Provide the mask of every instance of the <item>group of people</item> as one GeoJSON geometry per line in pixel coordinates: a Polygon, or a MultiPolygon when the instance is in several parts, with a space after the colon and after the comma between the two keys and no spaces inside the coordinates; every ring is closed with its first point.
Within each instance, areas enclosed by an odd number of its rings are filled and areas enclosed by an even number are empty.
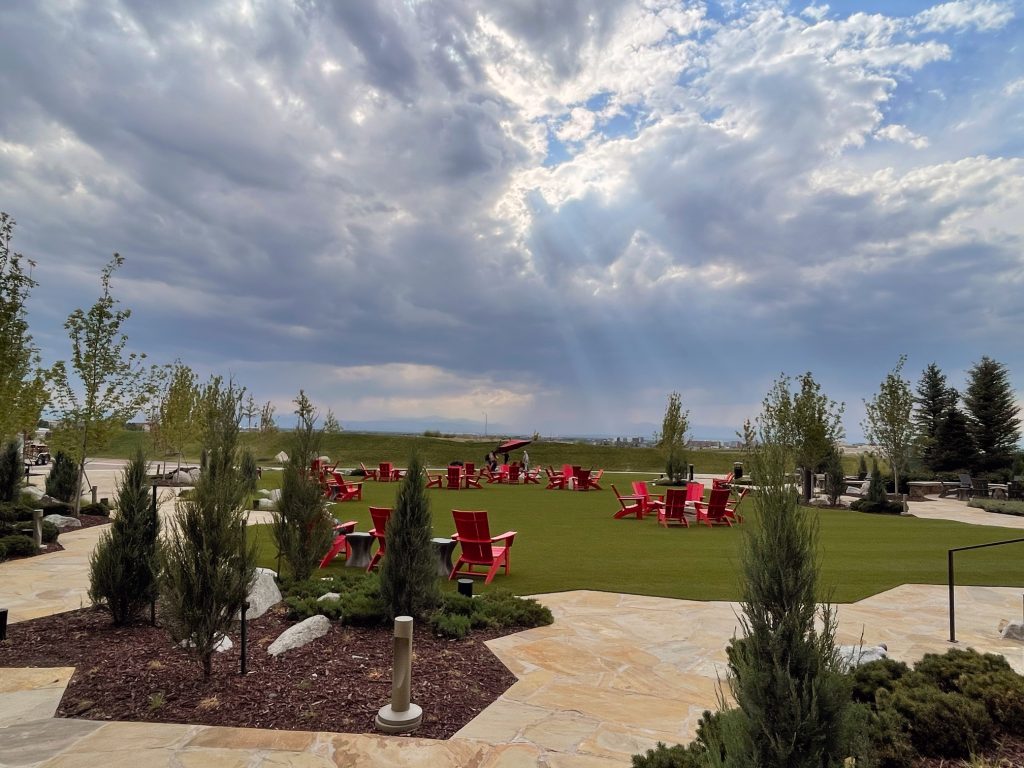
{"type": "MultiPolygon", "coordinates": [[[[490,472],[496,472],[498,467],[498,454],[492,450],[486,454],[484,461],[490,472]]],[[[521,465],[525,473],[529,468],[529,454],[524,450],[522,454],[521,465]]],[[[501,455],[503,464],[509,464],[509,453],[504,451],[501,455]]]]}

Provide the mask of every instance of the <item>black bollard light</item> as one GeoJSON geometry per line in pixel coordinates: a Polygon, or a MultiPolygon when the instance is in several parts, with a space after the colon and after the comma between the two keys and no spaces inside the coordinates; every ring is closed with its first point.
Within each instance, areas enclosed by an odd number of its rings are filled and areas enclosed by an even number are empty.
{"type": "Polygon", "coordinates": [[[473,583],[472,579],[466,578],[460,578],[457,582],[458,594],[468,597],[473,597],[473,583]]]}
{"type": "Polygon", "coordinates": [[[8,619],[8,609],[0,609],[0,642],[4,642],[6,640],[8,619]]]}
{"type": "Polygon", "coordinates": [[[240,672],[243,676],[247,674],[247,625],[246,614],[251,604],[247,601],[242,604],[241,613],[241,636],[240,643],[241,647],[240,672]]]}

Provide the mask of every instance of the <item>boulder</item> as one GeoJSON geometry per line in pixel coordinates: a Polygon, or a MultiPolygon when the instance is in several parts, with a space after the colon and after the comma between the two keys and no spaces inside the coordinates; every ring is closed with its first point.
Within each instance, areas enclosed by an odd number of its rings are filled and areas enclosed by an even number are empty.
{"type": "MultiPolygon", "coordinates": [[[[213,650],[216,652],[225,652],[231,650],[233,647],[233,642],[228,636],[222,635],[215,645],[213,650]]],[[[179,647],[188,649],[194,647],[194,643],[190,640],[185,639],[179,643],[179,647]]]]}
{"type": "Polygon", "coordinates": [[[74,517],[57,514],[49,514],[44,517],[43,520],[52,523],[58,528],[81,528],[82,524],[80,520],[74,517]]]}
{"type": "Polygon", "coordinates": [[[35,486],[29,485],[21,488],[21,493],[37,500],[41,499],[46,494],[43,490],[35,486]]]}
{"type": "Polygon", "coordinates": [[[276,574],[273,570],[264,568],[256,568],[253,582],[250,587],[248,596],[249,608],[246,614],[247,620],[259,618],[271,608],[282,600],[282,595],[275,581],[276,574]]]}
{"type": "Polygon", "coordinates": [[[275,656],[295,648],[301,647],[327,634],[330,628],[330,620],[324,615],[314,615],[284,631],[268,648],[268,654],[275,656]]]}
{"type": "Polygon", "coordinates": [[[329,600],[337,600],[341,597],[340,593],[334,592],[329,592],[324,594],[317,598],[317,602],[321,602],[329,600]]]}
{"type": "Polygon", "coordinates": [[[1005,627],[1002,628],[1001,633],[1001,638],[1011,640],[1024,641],[1024,621],[1017,621],[1008,622],[1005,627]]]}
{"type": "Polygon", "coordinates": [[[837,647],[840,664],[848,670],[852,670],[858,666],[882,659],[887,658],[887,647],[884,643],[876,646],[848,645],[837,647]]]}
{"type": "Polygon", "coordinates": [[[289,459],[288,454],[281,450],[275,457],[277,461],[282,463],[286,463],[289,459]]]}

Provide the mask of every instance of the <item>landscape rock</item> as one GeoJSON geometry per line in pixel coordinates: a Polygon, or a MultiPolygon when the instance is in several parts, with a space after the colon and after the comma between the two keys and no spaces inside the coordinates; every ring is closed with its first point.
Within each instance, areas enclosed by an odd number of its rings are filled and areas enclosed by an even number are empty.
{"type": "MultiPolygon", "coordinates": [[[[222,635],[215,645],[213,650],[216,652],[225,652],[231,650],[233,647],[233,642],[228,636],[222,635]]],[[[183,648],[188,648],[195,647],[191,640],[186,640],[181,641],[178,645],[183,648]]]]}
{"type": "Polygon", "coordinates": [[[276,460],[282,463],[287,462],[289,458],[287,453],[281,450],[275,457],[276,460]]]}
{"type": "Polygon", "coordinates": [[[329,592],[324,594],[317,598],[317,602],[323,602],[329,600],[337,600],[341,597],[340,593],[334,592],[329,592]]]}
{"type": "Polygon", "coordinates": [[[35,486],[28,485],[22,488],[21,491],[24,495],[27,495],[34,499],[40,499],[46,494],[43,490],[35,486]]]}
{"type": "Polygon", "coordinates": [[[1001,633],[1002,638],[1011,640],[1024,641],[1024,621],[1015,621],[1009,622],[1002,628],[1001,633]]]}
{"type": "Polygon", "coordinates": [[[43,520],[52,523],[58,528],[82,528],[82,522],[78,519],[70,516],[66,516],[58,514],[49,514],[44,517],[43,520]]]}
{"type": "Polygon", "coordinates": [[[253,582],[250,587],[248,596],[249,608],[246,614],[247,620],[259,618],[271,608],[282,600],[282,595],[275,581],[276,574],[273,570],[265,568],[256,568],[253,582]]]}
{"type": "Polygon", "coordinates": [[[887,647],[884,643],[876,646],[846,645],[839,646],[837,650],[840,662],[847,670],[851,670],[861,665],[882,659],[887,658],[887,647]]]}
{"type": "Polygon", "coordinates": [[[315,615],[285,630],[268,648],[268,654],[275,656],[295,648],[301,647],[327,634],[330,628],[330,620],[324,615],[315,615]]]}

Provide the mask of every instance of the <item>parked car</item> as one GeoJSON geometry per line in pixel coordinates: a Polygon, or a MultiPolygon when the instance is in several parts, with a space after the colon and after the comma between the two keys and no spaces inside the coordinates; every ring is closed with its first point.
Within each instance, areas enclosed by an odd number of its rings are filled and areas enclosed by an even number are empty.
{"type": "Polygon", "coordinates": [[[49,463],[51,459],[51,455],[47,445],[33,442],[26,445],[24,451],[24,460],[28,463],[38,465],[44,465],[49,463]]]}

